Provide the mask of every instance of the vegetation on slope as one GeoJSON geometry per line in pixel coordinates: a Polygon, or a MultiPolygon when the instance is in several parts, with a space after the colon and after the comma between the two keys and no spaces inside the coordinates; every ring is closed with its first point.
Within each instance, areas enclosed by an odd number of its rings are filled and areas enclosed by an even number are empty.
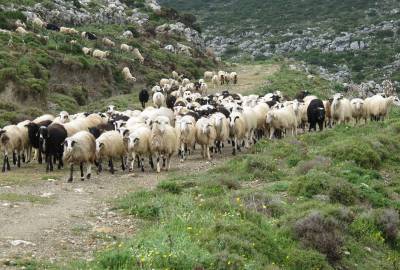
{"type": "MultiPolygon", "coordinates": [[[[193,57],[189,57],[170,53],[162,49],[162,43],[175,44],[179,42],[191,46],[182,36],[169,36],[155,35],[155,27],[163,23],[176,21],[165,13],[158,15],[151,13],[150,20],[140,34],[136,25],[109,25],[97,24],[80,26],[77,30],[94,32],[100,38],[96,41],[90,41],[77,36],[70,36],[59,33],[36,28],[35,33],[23,36],[14,34],[0,33],[0,95],[3,99],[0,103],[0,126],[38,115],[46,111],[56,112],[60,110],[66,110],[72,113],[93,101],[100,100],[117,95],[135,93],[144,86],[153,84],[163,77],[169,76],[173,69],[190,77],[199,77],[208,68],[215,64],[200,52],[195,50],[193,57]],[[111,58],[102,61],[83,54],[81,50],[83,46],[111,51],[111,58]],[[119,48],[119,43],[125,43],[139,49],[145,58],[144,66],[135,60],[132,53],[124,53],[119,48]],[[124,81],[121,71],[124,66],[128,66],[134,76],[138,79],[134,85],[124,81]],[[108,37],[117,42],[117,48],[106,48],[100,40],[104,37],[108,37]],[[120,36],[127,29],[131,30],[136,36],[132,39],[127,39],[120,36]],[[35,35],[37,34],[49,36],[48,42],[35,35]],[[77,40],[77,44],[71,45],[70,40],[77,40]]],[[[25,16],[19,11],[0,11],[0,28],[7,29],[13,29],[13,24],[17,18],[26,21],[25,16]]],[[[28,22],[28,28],[32,29],[28,22]]]]}
{"type": "MultiPolygon", "coordinates": [[[[279,43],[287,42],[292,39],[309,35],[305,33],[311,30],[316,35],[323,34],[326,39],[338,36],[343,32],[355,32],[358,27],[376,25],[383,21],[400,20],[400,12],[392,12],[398,5],[397,1],[382,1],[364,0],[348,1],[336,0],[332,1],[316,0],[307,0],[303,1],[289,0],[266,1],[248,0],[219,0],[213,1],[187,0],[163,0],[165,4],[184,12],[191,12],[198,16],[202,28],[209,31],[209,38],[213,39],[215,35],[234,38],[227,41],[229,45],[223,56],[227,58],[235,57],[242,52],[234,40],[240,40],[246,36],[246,31],[254,31],[260,33],[260,36],[249,35],[251,39],[261,39],[265,38],[267,43],[272,47],[279,43]]],[[[353,37],[351,41],[363,40],[369,44],[368,48],[362,50],[337,52],[327,52],[319,50],[307,50],[289,53],[286,55],[315,65],[322,66],[333,72],[346,65],[352,73],[352,79],[356,82],[375,79],[381,80],[385,76],[398,81],[400,77],[399,71],[387,72],[383,67],[395,61],[400,51],[398,36],[399,32],[398,28],[382,30],[374,33],[364,34],[353,37]]],[[[261,54],[256,59],[266,58],[261,54]]]]}

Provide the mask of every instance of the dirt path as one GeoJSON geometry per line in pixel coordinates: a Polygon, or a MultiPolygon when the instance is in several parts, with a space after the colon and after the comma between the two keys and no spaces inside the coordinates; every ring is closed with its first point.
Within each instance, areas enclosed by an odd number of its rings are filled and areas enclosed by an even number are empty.
{"type": "MultiPolygon", "coordinates": [[[[72,258],[90,259],[95,251],[134,234],[139,221],[111,209],[111,201],[118,197],[130,192],[141,189],[150,189],[155,187],[159,181],[167,177],[169,173],[156,174],[152,172],[125,174],[120,171],[113,176],[106,172],[99,175],[95,174],[92,180],[81,182],[77,177],[73,183],[66,183],[67,169],[50,174],[45,174],[42,166],[30,164],[24,164],[22,168],[0,175],[0,269],[4,267],[1,262],[8,264],[16,258],[33,258],[59,262],[68,261],[72,258]],[[14,241],[22,240],[27,242],[14,241]]],[[[236,68],[239,75],[239,85],[233,86],[231,90],[245,94],[257,88],[263,84],[266,76],[278,70],[278,66],[270,66],[257,65],[253,66],[241,66],[236,68]]],[[[195,173],[215,166],[230,158],[230,148],[226,148],[223,155],[217,155],[212,162],[203,161],[200,157],[198,151],[184,163],[180,163],[176,158],[173,160],[171,173],[195,173]]]]}

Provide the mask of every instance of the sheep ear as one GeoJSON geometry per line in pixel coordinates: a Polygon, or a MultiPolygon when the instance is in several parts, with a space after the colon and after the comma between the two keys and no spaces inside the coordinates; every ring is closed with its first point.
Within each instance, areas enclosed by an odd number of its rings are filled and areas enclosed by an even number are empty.
{"type": "Polygon", "coordinates": [[[139,138],[135,138],[133,142],[136,143],[138,143],[140,139],[139,138]]]}
{"type": "Polygon", "coordinates": [[[99,146],[99,148],[103,148],[104,147],[104,143],[100,143],[99,146]]]}
{"type": "Polygon", "coordinates": [[[1,135],[7,131],[0,129],[0,135],[1,135]]]}
{"type": "Polygon", "coordinates": [[[72,147],[78,143],[76,141],[72,141],[71,145],[72,147]]]}
{"type": "Polygon", "coordinates": [[[129,130],[124,130],[123,135],[123,137],[128,137],[129,135],[129,130]]]}

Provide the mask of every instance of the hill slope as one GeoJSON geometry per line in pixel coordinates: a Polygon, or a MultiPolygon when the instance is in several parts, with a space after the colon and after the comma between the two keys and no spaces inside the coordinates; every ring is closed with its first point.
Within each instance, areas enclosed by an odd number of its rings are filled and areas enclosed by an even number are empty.
{"type": "Polygon", "coordinates": [[[348,1],[336,0],[332,1],[314,0],[297,1],[293,0],[262,1],[250,0],[226,0],[206,1],[192,0],[188,1],[178,0],[163,0],[164,4],[185,12],[191,12],[198,17],[208,44],[219,54],[226,58],[235,60],[244,59],[265,59],[277,54],[281,54],[311,63],[328,69],[332,74],[341,71],[339,78],[345,81],[352,80],[358,82],[371,79],[380,80],[385,76],[398,81],[400,77],[399,69],[400,63],[400,46],[398,37],[400,21],[400,10],[398,6],[398,1],[380,1],[364,0],[348,1]]]}
{"type": "Polygon", "coordinates": [[[180,23],[182,19],[179,14],[168,14],[154,1],[129,1],[109,0],[87,1],[42,1],[26,0],[24,1],[0,1],[0,40],[0,126],[48,111],[56,112],[60,110],[76,111],[79,107],[95,101],[117,95],[134,93],[146,85],[152,85],[161,78],[167,76],[174,70],[189,77],[198,77],[207,68],[215,64],[204,56],[204,43],[197,31],[180,23]],[[32,19],[37,16],[47,22],[63,26],[74,27],[80,32],[89,31],[97,35],[98,40],[87,40],[78,35],[69,35],[32,26],[32,19]],[[81,50],[84,46],[90,48],[110,51],[112,55],[105,60],[99,60],[83,54],[81,50]],[[122,42],[140,50],[145,59],[144,64],[136,60],[132,53],[122,52],[119,47],[122,42]],[[125,81],[121,72],[124,66],[129,67],[131,72],[138,80],[134,83],[125,81]],[[14,33],[17,18],[25,23],[29,33],[24,35],[14,33]],[[104,36],[116,42],[115,47],[106,47],[101,40],[104,36]],[[174,53],[163,48],[171,44],[178,52],[174,53]],[[130,38],[122,35],[125,30],[130,30],[134,35],[130,38]],[[177,50],[188,45],[189,51],[177,50]]]}

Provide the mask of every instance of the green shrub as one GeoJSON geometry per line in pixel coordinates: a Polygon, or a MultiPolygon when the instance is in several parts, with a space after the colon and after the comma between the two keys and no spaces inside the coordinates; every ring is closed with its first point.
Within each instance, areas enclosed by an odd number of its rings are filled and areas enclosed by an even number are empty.
{"type": "Polygon", "coordinates": [[[346,205],[352,205],[356,201],[357,195],[357,191],[353,186],[353,185],[345,181],[336,181],[332,183],[331,182],[331,186],[329,190],[329,195],[331,202],[336,203],[340,203],[346,205]]]}
{"type": "Polygon", "coordinates": [[[180,186],[177,182],[171,181],[163,181],[159,183],[157,187],[162,190],[175,194],[178,194],[182,192],[182,186],[180,186]]]}
{"type": "Polygon", "coordinates": [[[371,168],[378,168],[381,164],[381,157],[377,151],[373,148],[371,144],[365,140],[359,138],[355,139],[348,139],[332,143],[325,151],[326,155],[330,156],[335,159],[341,161],[354,161],[358,165],[364,168],[370,169],[371,168]]]}
{"type": "Polygon", "coordinates": [[[289,194],[296,196],[302,196],[310,198],[318,194],[322,194],[326,193],[327,189],[329,188],[329,184],[337,180],[333,178],[327,173],[316,170],[310,170],[306,175],[297,177],[289,186],[289,194]]]}
{"type": "Polygon", "coordinates": [[[325,256],[315,251],[311,250],[297,249],[293,249],[288,252],[287,259],[286,263],[289,268],[295,270],[307,270],[314,269],[327,270],[332,268],[326,261],[325,256]]]}

